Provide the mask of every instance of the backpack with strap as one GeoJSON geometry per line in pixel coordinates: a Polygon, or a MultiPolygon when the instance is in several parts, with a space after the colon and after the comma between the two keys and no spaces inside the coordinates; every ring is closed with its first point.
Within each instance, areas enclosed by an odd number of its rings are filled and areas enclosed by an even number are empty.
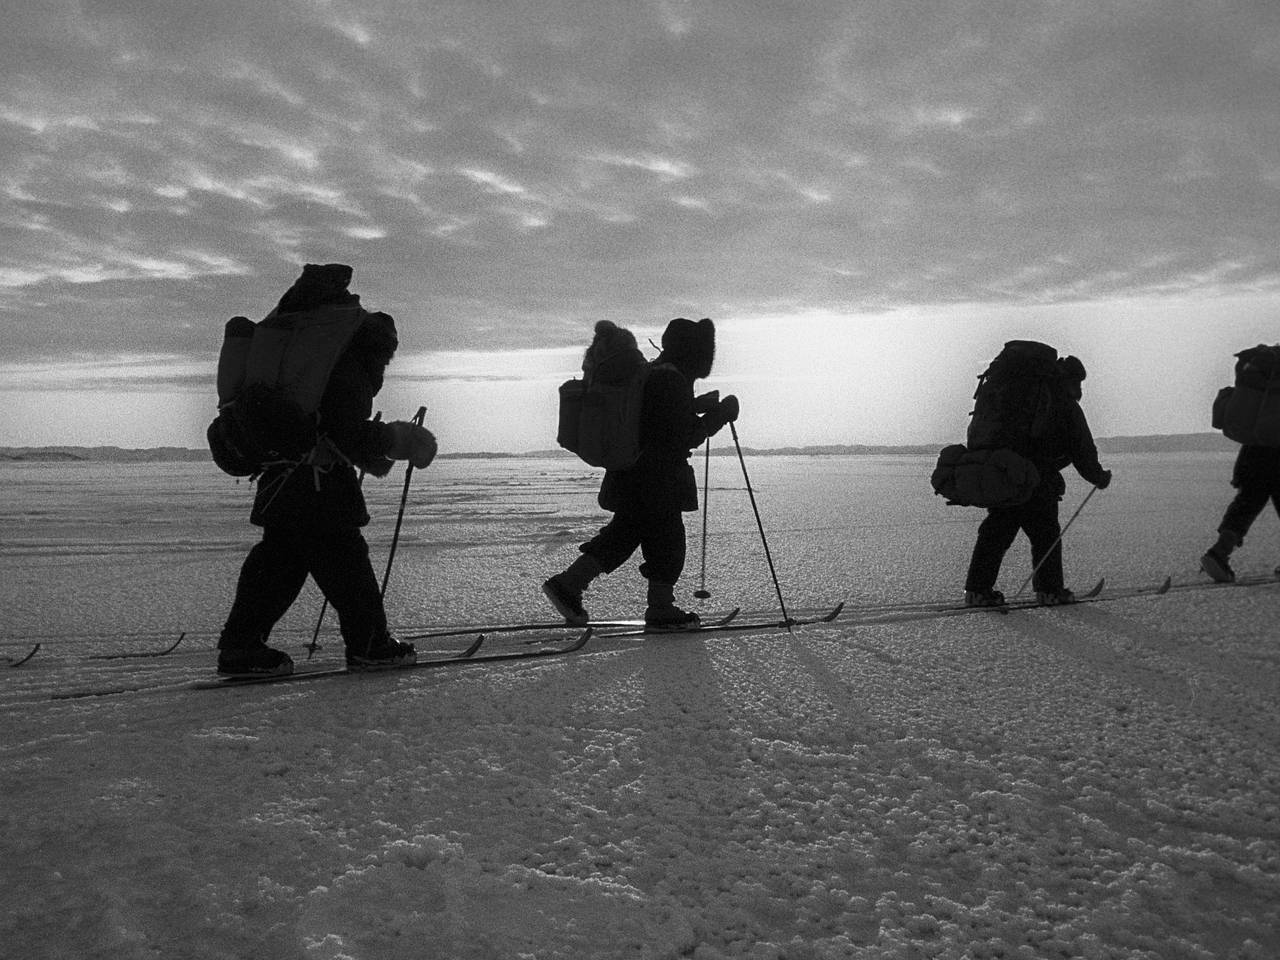
{"type": "Polygon", "coordinates": [[[1212,425],[1230,439],[1245,445],[1280,447],[1280,345],[1260,345],[1236,353],[1235,384],[1221,389],[1213,404],[1212,425]]]}
{"type": "Polygon", "coordinates": [[[1054,430],[1056,415],[1063,392],[1062,377],[1057,362],[1057,350],[1051,346],[1033,341],[1013,340],[1007,342],[1001,351],[981,375],[974,396],[975,403],[967,433],[967,447],[971,450],[1008,448],[1026,456],[1054,430]]]}
{"type": "Polygon", "coordinates": [[[595,336],[582,362],[583,378],[567,380],[559,389],[559,412],[557,443],[590,465],[611,470],[626,469],[634,465],[641,452],[640,433],[641,413],[649,366],[632,333],[605,319],[595,324],[595,336]]]}
{"type": "Polygon", "coordinates": [[[358,306],[343,305],[282,314],[274,311],[256,325],[242,316],[227,322],[218,367],[218,412],[206,433],[213,460],[224,472],[237,477],[255,477],[270,465],[310,463],[320,468],[346,459],[320,430],[318,410],[332,371],[364,319],[364,311],[358,306]]]}

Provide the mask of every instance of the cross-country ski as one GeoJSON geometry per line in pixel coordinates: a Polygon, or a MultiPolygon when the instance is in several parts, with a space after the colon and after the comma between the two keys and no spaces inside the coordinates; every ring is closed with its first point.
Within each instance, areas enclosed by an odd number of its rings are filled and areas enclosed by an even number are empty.
{"type": "Polygon", "coordinates": [[[209,680],[198,680],[190,684],[191,689],[202,690],[331,679],[342,677],[371,677],[388,673],[447,668],[452,666],[494,664],[566,655],[582,649],[587,643],[594,630],[588,628],[568,642],[544,641],[544,645],[538,648],[489,654],[477,655],[484,641],[479,637],[466,650],[451,656],[419,659],[414,662],[374,669],[353,670],[347,667],[323,668],[303,668],[292,673],[251,677],[225,677],[209,680]]]}

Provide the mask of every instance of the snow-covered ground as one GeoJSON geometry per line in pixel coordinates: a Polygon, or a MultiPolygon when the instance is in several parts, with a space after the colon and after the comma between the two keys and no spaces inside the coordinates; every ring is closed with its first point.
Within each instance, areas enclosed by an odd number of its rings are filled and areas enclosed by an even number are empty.
{"type": "MultiPolygon", "coordinates": [[[[43,642],[32,662],[0,673],[0,954],[6,958],[728,958],[1280,958],[1280,586],[1191,588],[1074,608],[868,622],[871,603],[956,597],[980,512],[946,507],[927,488],[928,458],[750,459],[748,463],[786,600],[799,610],[847,599],[840,621],[798,630],[598,642],[561,659],[215,691],[178,690],[179,681],[207,675],[240,560],[255,535],[245,520],[249,492],[200,464],[1,466],[0,656],[43,642]],[[185,642],[166,658],[101,660],[96,655],[161,650],[183,630],[185,642]]],[[[416,477],[388,595],[392,619],[406,633],[438,623],[547,617],[537,587],[601,521],[589,468],[553,461],[442,461],[416,477]]],[[[1112,457],[1117,483],[1094,498],[1067,535],[1067,571],[1073,586],[1205,583],[1194,567],[1229,497],[1229,456],[1112,457]]],[[[706,609],[777,607],[736,459],[713,459],[706,609]]],[[[587,594],[596,615],[637,615],[643,593],[633,564],[587,594]]],[[[1263,573],[1280,561],[1280,523],[1267,514],[1237,558],[1240,572],[1263,573]]],[[[401,486],[397,477],[370,484],[374,554],[384,558],[401,486]]],[[[321,604],[309,587],[275,638],[301,660],[321,604]]],[[[692,514],[685,598],[700,582],[700,518],[692,514]]],[[[1025,541],[1011,551],[1002,585],[1011,594],[1028,573],[1025,541]]],[[[330,621],[317,660],[341,655],[330,621]]],[[[1075,478],[1062,509],[1066,520],[1087,489],[1075,478]]]]}

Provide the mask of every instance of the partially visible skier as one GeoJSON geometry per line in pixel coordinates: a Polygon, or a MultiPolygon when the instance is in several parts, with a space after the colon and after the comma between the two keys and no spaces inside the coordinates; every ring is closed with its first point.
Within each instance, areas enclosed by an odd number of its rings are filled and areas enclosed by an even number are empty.
{"type": "Polygon", "coordinates": [[[415,648],[390,636],[380,590],[361,529],[370,519],[357,475],[357,467],[380,477],[386,475],[395,459],[407,459],[417,467],[429,466],[436,452],[435,437],[419,425],[407,422],[381,423],[370,419],[373,399],[383,385],[384,372],[399,343],[392,317],[362,309],[357,296],[347,291],[353,269],[343,264],[307,265],[270,315],[248,333],[247,378],[243,369],[236,375],[247,384],[240,403],[247,403],[247,386],[256,383],[294,396],[309,392],[320,397],[316,422],[320,434],[313,447],[294,460],[267,463],[259,479],[250,521],[263,529],[262,539],[249,551],[239,575],[234,602],[220,636],[217,672],[231,677],[290,673],[294,664],[287,653],[266,645],[271,629],[288,610],[310,574],[338,615],[349,669],[368,669],[414,662],[415,648]]]}
{"type": "MultiPolygon", "coordinates": [[[[615,571],[639,548],[643,558],[639,573],[648,581],[645,626],[654,629],[679,629],[698,625],[698,614],[683,610],[674,603],[674,587],[683,572],[686,552],[686,535],[682,513],[698,510],[697,483],[690,460],[691,451],[739,416],[738,398],[709,393],[695,399],[694,382],[710,375],[715,355],[715,329],[712,321],[673,318],[661,337],[661,354],[650,364],[641,407],[639,460],[629,469],[606,470],[598,498],[599,505],[614,515],[598,535],[580,546],[580,556],[569,566],[543,583],[543,592],[568,624],[587,624],[589,617],[583,605],[583,593],[597,576],[615,571]]],[[[596,336],[610,336],[610,325],[599,325],[596,336]]]]}
{"type": "Polygon", "coordinates": [[[1213,423],[1229,438],[1241,444],[1233,470],[1231,482],[1237,493],[1227,508],[1218,528],[1218,539],[1201,558],[1201,568],[1216,582],[1233,582],[1236,576],[1229,562],[1230,554],[1242,545],[1249,530],[1269,501],[1280,514],[1280,390],[1280,345],[1261,344],[1236,353],[1235,384],[1220,391],[1213,410],[1213,423]]]}
{"type": "MultiPolygon", "coordinates": [[[[1258,518],[1269,502],[1280,515],[1280,448],[1257,445],[1242,445],[1235,461],[1231,483],[1237,492],[1227,508],[1218,527],[1218,539],[1201,558],[1201,568],[1216,582],[1233,582],[1236,574],[1228,562],[1232,552],[1241,546],[1254,521],[1258,518]]],[[[1280,567],[1276,571],[1280,576],[1280,567]]]]}
{"type": "Polygon", "coordinates": [[[1021,530],[1030,540],[1034,574],[1033,585],[1038,602],[1047,606],[1073,602],[1075,594],[1065,586],[1058,505],[1067,488],[1061,470],[1072,465],[1084,480],[1103,490],[1111,483],[1112,473],[1101,466],[1093,437],[1080,403],[1086,371],[1079,358],[1068,356],[1056,360],[1056,375],[1048,378],[1056,399],[1049,409],[1047,426],[1039,437],[1026,437],[1015,449],[1033,463],[1041,479],[1030,499],[1018,506],[991,508],[981,523],[965,580],[965,601],[968,606],[1000,606],[1006,599],[995,587],[1004,556],[1021,530]]]}

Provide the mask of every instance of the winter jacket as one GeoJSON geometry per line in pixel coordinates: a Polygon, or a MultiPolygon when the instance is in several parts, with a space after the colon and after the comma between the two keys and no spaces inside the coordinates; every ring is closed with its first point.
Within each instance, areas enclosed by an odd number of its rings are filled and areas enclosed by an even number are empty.
{"type": "Polygon", "coordinates": [[[1041,488],[1052,487],[1059,497],[1065,492],[1066,486],[1060,472],[1068,466],[1073,466],[1083,479],[1094,485],[1105,485],[1108,479],[1107,471],[1100,464],[1095,441],[1083,410],[1074,398],[1063,396],[1055,422],[1044,439],[1030,451],[1029,457],[1041,473],[1041,488]]]}
{"type": "Polygon", "coordinates": [[[698,509],[697,483],[689,458],[693,450],[724,425],[714,414],[699,415],[694,412],[693,381],[674,364],[660,357],[652,363],[646,383],[641,413],[640,435],[642,452],[636,463],[626,470],[610,470],[605,473],[598,500],[601,508],[614,512],[629,507],[636,507],[646,512],[693,511],[698,509]]]}
{"type": "MultiPolygon", "coordinates": [[[[250,522],[260,526],[276,525],[308,528],[359,527],[368,523],[369,517],[356,470],[360,469],[384,476],[392,464],[384,457],[391,439],[385,425],[371,420],[373,399],[382,387],[385,370],[395,351],[398,341],[393,319],[387,314],[362,312],[364,320],[333,369],[319,407],[319,429],[349,461],[317,469],[308,466],[271,468],[259,478],[250,522]]],[[[280,305],[308,309],[321,304],[296,296],[280,305]]],[[[326,302],[358,303],[358,298],[344,293],[341,301],[331,299],[326,302]]]]}

